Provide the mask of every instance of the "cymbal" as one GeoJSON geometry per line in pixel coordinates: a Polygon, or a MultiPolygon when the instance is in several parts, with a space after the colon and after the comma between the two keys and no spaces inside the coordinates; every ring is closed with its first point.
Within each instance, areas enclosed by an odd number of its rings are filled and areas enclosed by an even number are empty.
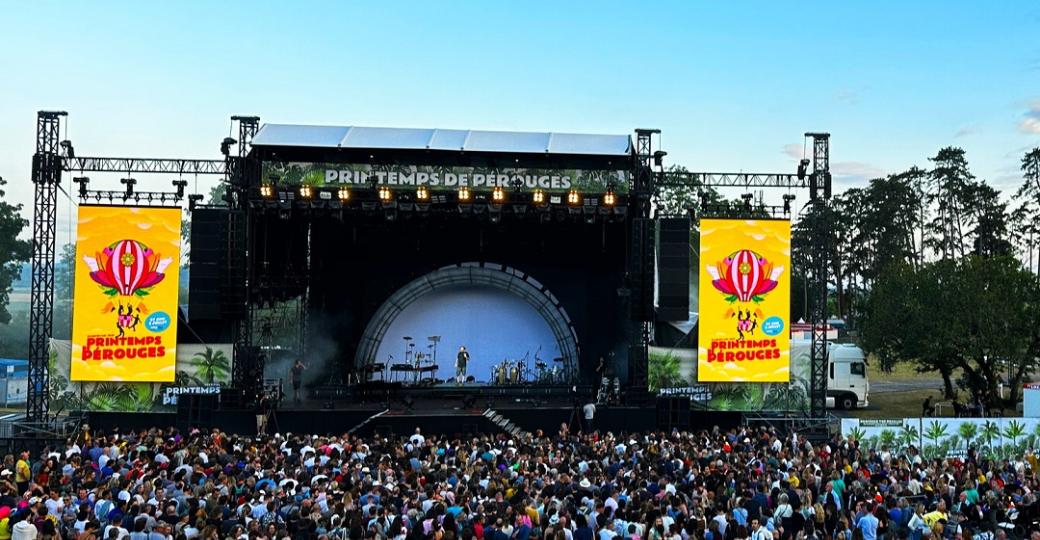
{"type": "Polygon", "coordinates": [[[553,362],[563,362],[564,360],[564,358],[562,357],[556,357],[558,358],[553,358],[553,362]]]}
{"type": "Polygon", "coordinates": [[[405,336],[404,335],[403,340],[410,341],[413,339],[411,336],[405,336]]]}
{"type": "Polygon", "coordinates": [[[441,336],[429,336],[427,339],[432,342],[438,342],[441,340],[441,336]]]}

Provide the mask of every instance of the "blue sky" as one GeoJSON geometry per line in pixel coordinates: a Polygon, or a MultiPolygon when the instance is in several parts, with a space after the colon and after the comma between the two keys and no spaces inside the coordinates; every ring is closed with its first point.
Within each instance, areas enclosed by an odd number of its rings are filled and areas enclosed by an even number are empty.
{"type": "Polygon", "coordinates": [[[637,127],[660,127],[670,162],[705,171],[787,171],[800,159],[803,131],[831,131],[833,168],[840,186],[856,185],[866,178],[922,164],[945,144],[964,146],[975,173],[1002,188],[1017,187],[1019,156],[1040,141],[1040,2],[642,2],[280,2],[77,3],[0,1],[0,171],[14,200],[28,202],[35,110],[57,108],[69,111],[68,133],[80,155],[115,155],[215,157],[232,114],[257,114],[267,121],[282,122],[609,133],[630,133],[637,127]]]}

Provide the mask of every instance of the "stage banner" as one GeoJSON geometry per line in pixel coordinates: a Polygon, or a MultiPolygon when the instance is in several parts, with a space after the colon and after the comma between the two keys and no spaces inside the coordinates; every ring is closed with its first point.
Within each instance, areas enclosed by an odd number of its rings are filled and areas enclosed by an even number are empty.
{"type": "Polygon", "coordinates": [[[280,185],[293,185],[370,187],[374,184],[395,187],[429,186],[432,191],[455,190],[461,187],[490,190],[495,187],[512,188],[518,184],[525,190],[541,189],[546,192],[566,192],[572,189],[584,193],[603,193],[610,189],[619,194],[628,193],[629,172],[622,170],[502,168],[461,166],[401,165],[389,167],[358,164],[296,162],[263,162],[261,174],[265,180],[276,176],[280,185]]]}
{"type": "Polygon", "coordinates": [[[175,377],[181,212],[179,208],[122,207],[115,206],[79,206],[76,250],[72,353],[70,375],[71,381],[106,381],[173,382],[175,377]]]}
{"type": "Polygon", "coordinates": [[[700,224],[699,303],[698,314],[698,382],[788,382],[790,378],[790,340],[789,336],[790,290],[790,222],[786,220],[703,219],[700,224]]]}

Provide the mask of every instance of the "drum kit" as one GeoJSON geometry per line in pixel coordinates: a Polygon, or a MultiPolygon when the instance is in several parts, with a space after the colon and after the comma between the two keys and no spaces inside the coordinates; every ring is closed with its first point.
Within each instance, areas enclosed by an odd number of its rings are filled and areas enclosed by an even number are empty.
{"type": "Polygon", "coordinates": [[[403,336],[405,347],[404,362],[390,364],[391,380],[396,381],[400,375],[407,381],[410,375],[412,384],[432,383],[439,367],[436,362],[436,354],[437,344],[442,340],[440,336],[428,336],[427,352],[415,351],[416,344],[411,336],[403,336]]]}
{"type": "Polygon", "coordinates": [[[560,357],[552,359],[553,367],[539,357],[540,348],[534,355],[534,360],[535,373],[529,369],[528,355],[517,361],[506,359],[492,367],[489,382],[496,385],[513,385],[530,383],[549,384],[566,384],[570,379],[570,375],[564,367],[564,358],[560,357]]]}

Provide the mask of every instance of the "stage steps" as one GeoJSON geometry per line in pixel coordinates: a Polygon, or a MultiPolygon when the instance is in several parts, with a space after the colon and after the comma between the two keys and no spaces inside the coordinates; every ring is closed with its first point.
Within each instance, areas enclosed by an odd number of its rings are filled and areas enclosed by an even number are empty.
{"type": "Polygon", "coordinates": [[[482,414],[487,418],[504,431],[515,437],[524,438],[528,436],[529,434],[514,423],[508,418],[502,415],[493,409],[489,408],[482,414]]]}
{"type": "Polygon", "coordinates": [[[371,422],[376,419],[388,413],[390,410],[389,408],[381,411],[367,418],[347,431],[348,435],[352,435],[358,430],[363,428],[371,422]]]}

